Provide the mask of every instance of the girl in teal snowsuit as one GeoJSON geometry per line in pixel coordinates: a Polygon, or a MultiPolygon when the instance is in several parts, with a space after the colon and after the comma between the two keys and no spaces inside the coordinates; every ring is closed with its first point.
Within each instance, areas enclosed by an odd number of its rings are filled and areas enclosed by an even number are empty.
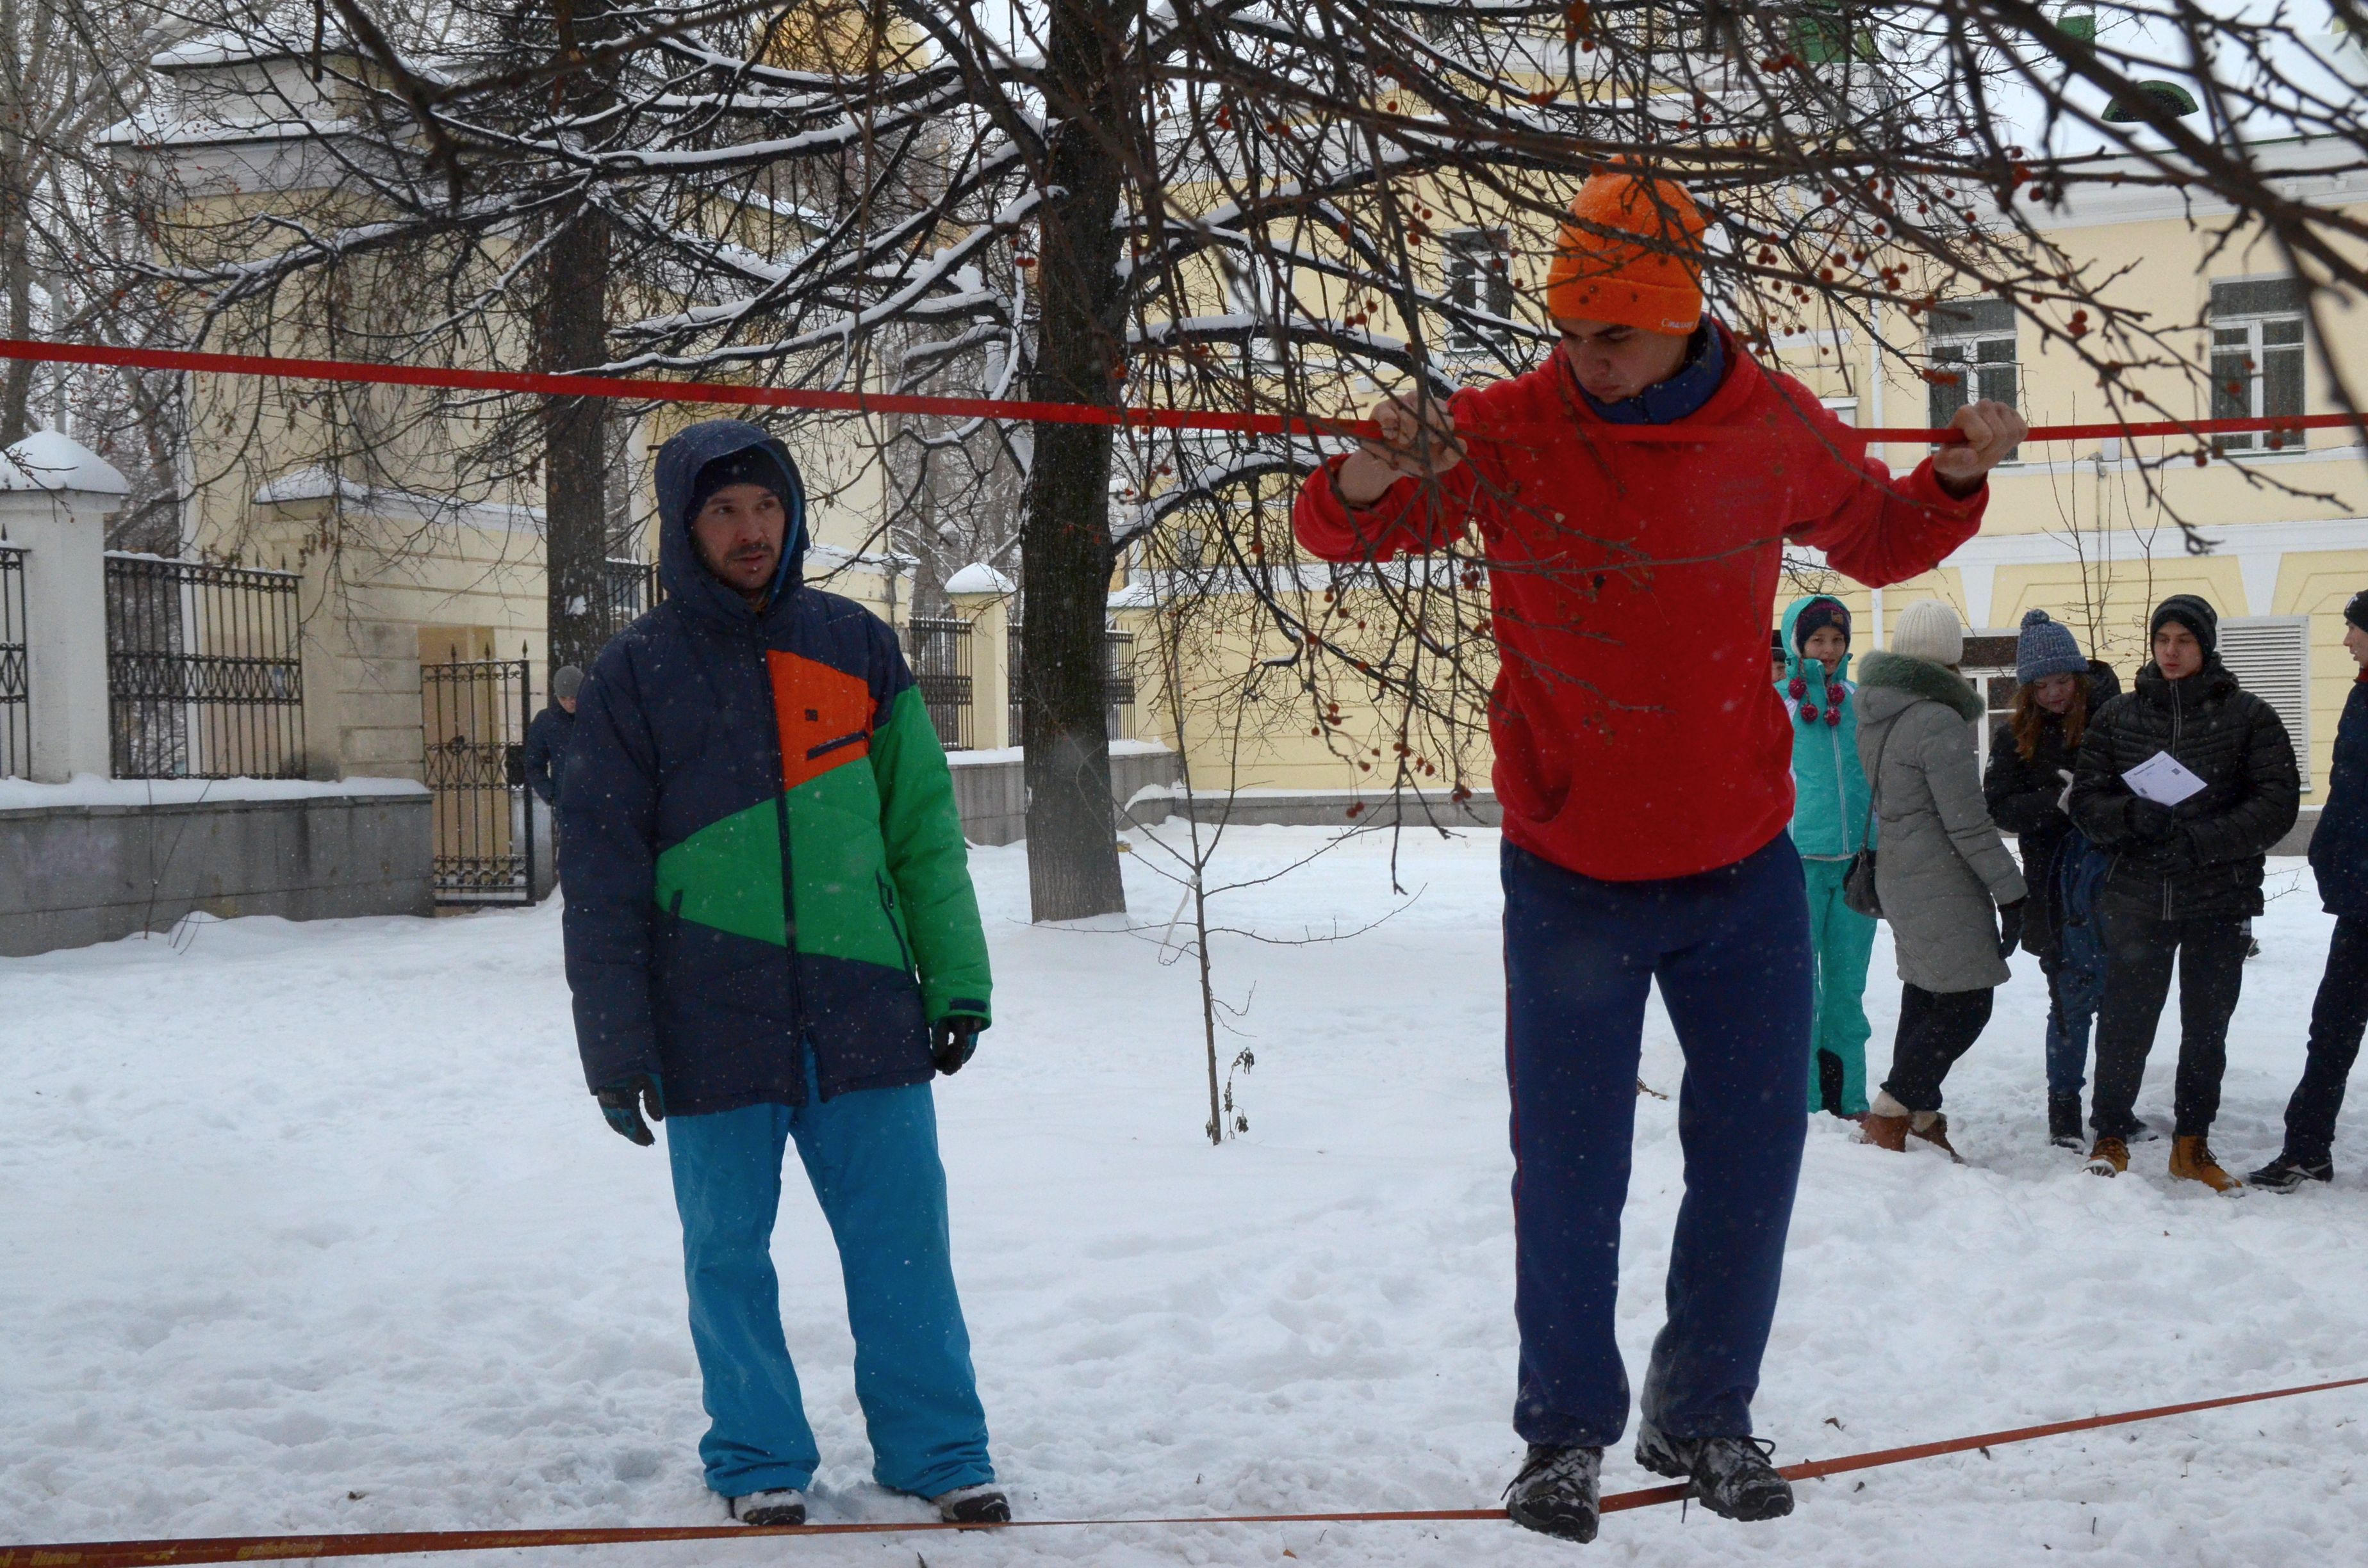
{"type": "Polygon", "coordinates": [[[1850,859],[1872,839],[1868,786],[1856,746],[1855,685],[1847,679],[1850,619],[1849,608],[1829,597],[1813,596],[1793,601],[1782,616],[1781,638],[1787,663],[1778,687],[1793,724],[1793,771],[1797,799],[1790,831],[1804,871],[1816,960],[1816,1018],[1808,1092],[1808,1108],[1856,1119],[1868,1111],[1864,1052],[1871,1030],[1861,1002],[1877,922],[1849,908],[1842,896],[1850,859]],[[1814,638],[1830,664],[1806,652],[1814,638]]]}

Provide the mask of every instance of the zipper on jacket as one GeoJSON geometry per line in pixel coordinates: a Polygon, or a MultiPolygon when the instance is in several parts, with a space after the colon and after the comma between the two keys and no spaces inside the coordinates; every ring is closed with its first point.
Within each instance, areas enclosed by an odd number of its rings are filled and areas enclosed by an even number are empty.
{"type": "MultiPolygon", "coordinates": [[[[790,813],[786,790],[775,795],[784,912],[784,940],[791,1007],[792,1032],[798,1043],[799,1082],[806,1081],[813,1047],[805,1026],[799,961],[790,813]]],[[[818,1061],[811,1062],[812,1074],[818,1083],[818,1061]]],[[[769,667],[767,672],[769,692],[769,667]]]]}
{"type": "Polygon", "coordinates": [[[910,974],[915,969],[913,953],[904,932],[896,917],[894,889],[884,871],[875,871],[882,906],[891,929],[896,939],[906,971],[910,974]]]}
{"type": "MultiPolygon", "coordinates": [[[[2170,755],[2175,761],[2181,739],[2183,706],[2179,682],[2170,682],[2169,686],[2173,696],[2170,755]]],[[[2162,878],[2162,919],[2167,923],[2173,919],[2173,876],[2167,870],[2162,878]]]]}
{"type": "Polygon", "coordinates": [[[1843,765],[1843,754],[1840,746],[1838,725],[1827,726],[1833,751],[1838,817],[1844,830],[1843,852],[1845,857],[1853,856],[1859,846],[1850,842],[1850,812],[1843,765]]]}

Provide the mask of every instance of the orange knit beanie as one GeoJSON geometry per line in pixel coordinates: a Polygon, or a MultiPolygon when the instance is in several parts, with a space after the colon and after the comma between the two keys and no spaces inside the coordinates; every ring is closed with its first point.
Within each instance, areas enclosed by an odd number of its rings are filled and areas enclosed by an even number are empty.
{"type": "Polygon", "coordinates": [[[1551,316],[1624,324],[1657,334],[1681,336],[1693,331],[1702,313],[1699,257],[1704,222],[1688,193],[1673,181],[1645,181],[1630,172],[1614,169],[1588,177],[1570,205],[1573,217],[1603,229],[1638,235],[1679,251],[1679,256],[1570,223],[1563,225],[1546,280],[1545,300],[1551,316]]]}

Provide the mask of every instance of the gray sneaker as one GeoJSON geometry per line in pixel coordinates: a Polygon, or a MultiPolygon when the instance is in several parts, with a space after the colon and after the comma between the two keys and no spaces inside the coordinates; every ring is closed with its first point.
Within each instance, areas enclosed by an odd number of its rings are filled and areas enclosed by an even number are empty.
{"type": "Polygon", "coordinates": [[[737,1521],[755,1527],[785,1527],[804,1525],[806,1518],[806,1503],[802,1492],[795,1489],[774,1489],[761,1491],[727,1499],[727,1512],[737,1521]]]}
{"type": "Polygon", "coordinates": [[[1593,1447],[1557,1447],[1531,1444],[1523,1465],[1506,1490],[1508,1517],[1522,1528],[1583,1544],[1595,1540],[1600,1521],[1600,1474],[1603,1449],[1593,1447]]]}
{"type": "Polygon", "coordinates": [[[1743,1521],[1773,1519],[1790,1515],[1794,1502],[1791,1485],[1771,1464],[1772,1444],[1746,1436],[1681,1438],[1666,1436],[1649,1422],[1640,1422],[1635,1450],[1636,1462],[1654,1473],[1688,1482],[1691,1495],[1720,1517],[1743,1521]]]}

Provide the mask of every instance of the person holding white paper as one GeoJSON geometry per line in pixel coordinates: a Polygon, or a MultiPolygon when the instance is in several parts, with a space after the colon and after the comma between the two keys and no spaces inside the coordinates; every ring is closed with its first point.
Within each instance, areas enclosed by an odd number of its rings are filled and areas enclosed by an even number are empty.
{"type": "Polygon", "coordinates": [[[2097,1137],[2087,1169],[2107,1176],[2127,1170],[2129,1137],[2142,1129],[2134,1108],[2176,960],[2181,995],[2181,1036],[2169,1174],[2226,1192],[2242,1186],[2214,1159],[2207,1139],[2218,1108],[2227,1028],[2240,993],[2248,918],[2261,913],[2265,854],[2297,820],[2300,781],[2291,740],[2274,709],[2241,686],[2216,655],[2217,614],[2205,600],[2184,593],[2163,600],[2149,619],[2152,661],[2138,671],[2133,690],[2102,708],[2081,746],[2069,805],[2074,823],[2113,858],[2100,900],[2107,967],[2090,1118],[2097,1137]]]}

